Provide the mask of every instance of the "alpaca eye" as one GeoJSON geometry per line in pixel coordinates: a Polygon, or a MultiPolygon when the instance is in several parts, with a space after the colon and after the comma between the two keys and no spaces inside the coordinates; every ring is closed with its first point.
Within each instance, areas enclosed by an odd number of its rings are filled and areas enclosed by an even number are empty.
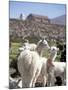
{"type": "Polygon", "coordinates": [[[53,51],[55,50],[54,48],[53,51]]]}

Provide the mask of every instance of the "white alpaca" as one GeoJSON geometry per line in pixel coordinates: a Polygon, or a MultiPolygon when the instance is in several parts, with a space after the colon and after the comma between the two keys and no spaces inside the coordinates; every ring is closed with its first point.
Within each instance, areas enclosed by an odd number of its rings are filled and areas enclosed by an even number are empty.
{"type": "MultiPolygon", "coordinates": [[[[66,63],[62,62],[64,63],[60,62],[54,62],[57,55],[57,51],[60,50],[54,46],[52,47],[51,47],[49,59],[42,57],[40,57],[40,58],[42,62],[41,74],[43,81],[43,86],[45,86],[46,85],[46,81],[47,82],[47,86],[54,86],[55,81],[55,77],[58,76],[60,76],[62,79],[64,84],[65,77],[66,75],[65,76],[66,68],[66,63]]],[[[37,76],[37,78],[38,78],[38,77],[37,76]]]]}
{"type": "MultiPolygon", "coordinates": [[[[52,62],[48,59],[44,57],[39,56],[41,57],[40,58],[42,65],[40,77],[41,76],[43,80],[43,86],[45,86],[47,81],[47,78],[50,78],[48,77],[50,73],[51,72],[53,71],[51,70],[52,71],[48,70],[52,68],[48,68],[50,67],[54,67],[53,66],[52,62]],[[49,67],[48,66],[49,63],[49,67]],[[49,72],[49,73],[48,74],[48,72],[49,72]]],[[[52,48],[51,46],[51,50],[52,52],[50,54],[49,58],[52,59],[53,59],[53,62],[57,54],[57,52],[53,53],[52,48]]],[[[35,76],[35,78],[39,78],[37,77],[35,76]]],[[[39,42],[40,42],[40,41],[39,40],[39,42]]],[[[54,48],[55,48],[55,47],[54,46],[54,48]]],[[[38,83],[38,80],[37,81],[38,83]]],[[[36,81],[35,80],[35,82],[36,82],[36,81]]]]}
{"type": "Polygon", "coordinates": [[[33,87],[34,86],[33,82],[35,83],[34,80],[36,80],[37,78],[35,78],[35,74],[38,77],[40,73],[41,70],[42,64],[39,56],[39,54],[41,54],[41,53],[44,49],[43,48],[49,48],[48,44],[46,40],[41,40],[40,43],[37,45],[37,48],[36,51],[31,51],[29,49],[26,49],[25,50],[21,52],[20,56],[18,57],[18,70],[19,70],[19,72],[20,72],[22,79],[22,87],[27,88],[27,87],[33,87]],[[41,49],[39,50],[39,49],[41,49]],[[35,79],[34,79],[35,78],[35,79]]]}
{"type": "Polygon", "coordinates": [[[35,51],[37,46],[36,44],[32,43],[30,44],[23,44],[25,45],[21,47],[20,46],[19,51],[22,51],[26,49],[26,48],[32,51],[35,51]]]}
{"type": "Polygon", "coordinates": [[[26,49],[30,49],[29,42],[27,39],[26,41],[23,45],[23,46],[19,48],[19,51],[22,51],[26,49]]]}
{"type": "Polygon", "coordinates": [[[39,41],[37,45],[37,51],[39,53],[40,56],[39,64],[41,62],[41,65],[40,66],[41,66],[40,70],[39,70],[39,67],[37,67],[37,71],[35,75],[34,80],[33,80],[33,88],[35,86],[36,81],[41,72],[41,74],[43,78],[44,86],[46,85],[46,77],[47,77],[46,70],[45,69],[46,69],[45,64],[47,60],[47,58],[41,56],[44,55],[42,53],[47,49],[50,49],[49,45],[48,45],[47,41],[45,40],[45,38],[42,38],[43,39],[43,43],[42,40],[39,41]],[[42,43],[41,42],[42,42],[42,43]],[[40,71],[40,72],[39,71],[40,71]],[[39,72],[39,73],[38,72],[39,72]]]}
{"type": "Polygon", "coordinates": [[[50,57],[50,61],[53,65],[54,66],[50,65],[49,65],[47,69],[48,69],[48,80],[47,85],[50,86],[54,86],[55,84],[55,78],[58,76],[60,76],[62,80],[63,85],[66,79],[66,63],[64,62],[59,62],[55,61],[54,63],[54,61],[57,55],[58,47],[57,49],[54,45],[53,48],[52,46],[50,51],[51,51],[50,57]]]}
{"type": "Polygon", "coordinates": [[[29,43],[28,40],[27,40],[22,47],[19,48],[19,51],[24,51],[22,50],[28,49],[32,51],[35,51],[37,46],[37,45],[33,43],[29,43]]]}

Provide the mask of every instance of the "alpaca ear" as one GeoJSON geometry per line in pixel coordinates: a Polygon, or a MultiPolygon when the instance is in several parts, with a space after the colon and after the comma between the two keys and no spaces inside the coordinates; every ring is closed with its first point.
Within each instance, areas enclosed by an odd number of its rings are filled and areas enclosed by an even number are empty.
{"type": "Polygon", "coordinates": [[[59,48],[57,48],[57,51],[59,51],[59,48]]]}
{"type": "Polygon", "coordinates": [[[49,52],[51,49],[51,47],[49,47],[49,52]]]}

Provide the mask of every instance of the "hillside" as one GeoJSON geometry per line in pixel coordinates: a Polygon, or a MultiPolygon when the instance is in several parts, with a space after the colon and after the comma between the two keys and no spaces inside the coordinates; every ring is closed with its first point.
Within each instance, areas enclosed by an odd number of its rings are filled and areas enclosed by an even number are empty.
{"type": "Polygon", "coordinates": [[[9,23],[10,35],[11,36],[13,40],[19,38],[17,39],[21,39],[25,36],[29,37],[33,38],[31,37],[36,37],[37,39],[40,38],[40,34],[42,36],[46,36],[49,40],[52,39],[65,39],[65,25],[55,24],[51,23],[50,19],[46,16],[43,16],[30,14],[24,22],[24,20],[14,19],[9,19],[9,23]]]}
{"type": "Polygon", "coordinates": [[[64,15],[51,19],[51,23],[62,25],[65,25],[66,23],[66,15],[64,15]]]}

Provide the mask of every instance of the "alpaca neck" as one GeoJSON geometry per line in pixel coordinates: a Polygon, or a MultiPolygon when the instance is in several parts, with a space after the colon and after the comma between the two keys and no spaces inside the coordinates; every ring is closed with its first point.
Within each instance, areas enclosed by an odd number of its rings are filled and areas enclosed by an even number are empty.
{"type": "Polygon", "coordinates": [[[39,47],[37,47],[36,50],[41,57],[43,54],[43,49],[39,47]]]}
{"type": "Polygon", "coordinates": [[[57,55],[57,51],[56,53],[51,53],[50,55],[50,59],[53,61],[55,61],[57,55]]]}

